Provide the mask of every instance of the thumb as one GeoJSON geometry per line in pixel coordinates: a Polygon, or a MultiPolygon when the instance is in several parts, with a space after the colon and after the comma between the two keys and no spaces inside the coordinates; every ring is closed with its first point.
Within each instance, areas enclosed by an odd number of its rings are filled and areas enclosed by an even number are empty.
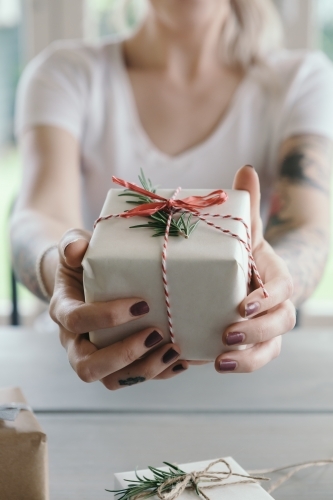
{"type": "Polygon", "coordinates": [[[245,190],[249,192],[250,196],[251,222],[251,227],[253,246],[256,246],[262,236],[262,224],[260,214],[260,200],[261,196],[260,191],[260,186],[258,174],[252,166],[246,165],[237,171],[234,180],[233,189],[240,190],[245,190]]]}
{"type": "Polygon", "coordinates": [[[76,268],[80,267],[83,258],[85,254],[89,244],[91,237],[91,233],[87,231],[79,229],[71,229],[64,234],[59,244],[59,249],[61,257],[69,267],[76,268]]]}

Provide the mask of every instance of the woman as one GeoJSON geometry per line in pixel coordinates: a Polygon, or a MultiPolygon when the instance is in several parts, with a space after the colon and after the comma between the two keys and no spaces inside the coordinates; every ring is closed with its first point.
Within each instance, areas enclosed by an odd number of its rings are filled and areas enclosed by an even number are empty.
{"type": "Polygon", "coordinates": [[[190,363],[181,359],[180,347],[170,344],[157,347],[167,333],[153,328],[138,332],[124,341],[100,350],[89,342],[86,332],[129,322],[147,313],[150,307],[141,297],[85,305],[83,296],[81,262],[89,241],[93,221],[97,218],[112,175],[134,181],[141,166],[159,187],[208,188],[231,187],[234,178],[234,188],[248,190],[251,194],[253,253],[270,298],[263,299],[259,290],[253,290],[240,306],[240,313],[249,321],[231,325],[220,337],[225,345],[254,345],[246,350],[238,350],[220,355],[214,364],[219,373],[254,371],[275,358],[280,353],[281,335],[293,328],[295,321],[295,305],[299,305],[311,294],[322,273],[328,250],[330,158],[333,135],[333,73],[331,65],[321,54],[279,50],[280,27],[277,15],[270,0],[150,0],[147,16],[137,32],[124,41],[109,40],[95,47],[81,42],[64,42],[53,45],[33,62],[25,73],[19,93],[17,123],[24,163],[24,179],[12,222],[12,245],[13,261],[18,278],[39,297],[51,296],[51,316],[59,324],[61,342],[67,351],[70,363],[81,379],[88,382],[101,380],[107,388],[113,389],[154,378],[165,379],[184,371],[190,363]],[[259,176],[262,190],[261,211],[266,232],[264,240],[259,210],[259,176]],[[246,167],[237,172],[240,165],[252,163],[257,170],[246,167]]]}

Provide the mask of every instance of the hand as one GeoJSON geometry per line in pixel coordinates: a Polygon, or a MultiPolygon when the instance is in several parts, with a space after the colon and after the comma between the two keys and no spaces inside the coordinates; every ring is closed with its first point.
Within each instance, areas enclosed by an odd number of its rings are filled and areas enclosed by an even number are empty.
{"type": "Polygon", "coordinates": [[[155,378],[167,379],[187,369],[189,364],[185,361],[178,361],[180,350],[178,346],[170,343],[157,347],[163,341],[163,333],[154,327],[140,331],[119,342],[105,348],[99,349],[89,341],[89,336],[87,332],[112,327],[132,321],[141,317],[149,311],[149,306],[140,298],[130,298],[105,302],[98,302],[90,304],[84,302],[82,261],[92,235],[85,231],[73,229],[65,233],[59,244],[59,265],[57,270],[54,290],[50,306],[50,314],[52,318],[60,327],[60,339],[63,346],[67,351],[69,362],[80,378],[86,382],[94,382],[100,380],[108,389],[113,390],[155,378]]]}
{"type": "Polygon", "coordinates": [[[240,306],[240,315],[249,320],[230,325],[223,334],[223,343],[228,346],[251,346],[244,350],[237,350],[223,354],[217,357],[215,364],[216,370],[221,373],[235,372],[240,373],[252,372],[262,367],[279,355],[281,347],[281,335],[294,328],[296,320],[295,308],[290,300],[293,290],[293,285],[291,276],[284,261],[278,256],[264,238],[262,224],[260,216],[260,189],[258,175],[252,167],[245,166],[236,173],[233,189],[245,190],[249,191],[251,200],[251,215],[252,249],[253,256],[269,297],[264,299],[262,288],[258,288],[251,292],[240,306]]]}

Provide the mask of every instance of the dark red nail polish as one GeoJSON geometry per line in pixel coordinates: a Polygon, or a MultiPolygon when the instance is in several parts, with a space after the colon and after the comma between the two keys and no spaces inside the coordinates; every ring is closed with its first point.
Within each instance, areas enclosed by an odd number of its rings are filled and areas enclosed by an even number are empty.
{"type": "Polygon", "coordinates": [[[153,331],[147,338],[145,342],[145,346],[148,348],[150,348],[162,341],[163,337],[162,336],[159,332],[155,331],[153,331]]]}
{"type": "Polygon", "coordinates": [[[185,369],[182,364],[177,364],[179,365],[174,366],[172,370],[173,372],[177,372],[184,371],[185,369]]]}
{"type": "Polygon", "coordinates": [[[250,303],[246,305],[245,310],[245,317],[248,317],[253,315],[259,312],[260,308],[260,303],[258,302],[253,302],[255,303],[250,303]]]}
{"type": "Polygon", "coordinates": [[[172,348],[170,348],[164,355],[162,359],[163,363],[167,364],[176,359],[180,354],[172,348]]]}
{"type": "Polygon", "coordinates": [[[131,315],[134,316],[140,316],[149,313],[149,308],[148,304],[144,301],[141,301],[131,306],[130,311],[131,315]]]}
{"type": "Polygon", "coordinates": [[[238,332],[230,332],[232,333],[228,333],[226,337],[225,342],[228,346],[232,346],[234,345],[241,344],[245,339],[245,334],[238,332]]]}
{"type": "Polygon", "coordinates": [[[236,370],[237,364],[235,361],[227,359],[225,359],[219,362],[219,371],[224,372],[228,372],[236,370]]]}

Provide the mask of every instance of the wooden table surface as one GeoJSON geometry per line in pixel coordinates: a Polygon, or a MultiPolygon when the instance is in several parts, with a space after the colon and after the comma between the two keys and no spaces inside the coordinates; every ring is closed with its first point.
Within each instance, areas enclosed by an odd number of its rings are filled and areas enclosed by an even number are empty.
{"type": "MultiPolygon", "coordinates": [[[[253,469],[279,466],[306,460],[313,460],[333,457],[333,329],[319,330],[297,330],[285,337],[281,356],[260,372],[249,375],[217,375],[210,365],[193,369],[168,382],[151,382],[113,393],[109,392],[100,384],[87,385],[79,381],[69,366],[56,335],[38,333],[30,329],[1,328],[0,333],[0,387],[20,385],[33,407],[49,439],[51,500],[101,500],[113,497],[103,489],[113,487],[113,473],[160,464],[165,460],[181,463],[212,459],[223,456],[232,456],[246,469],[253,469]]],[[[333,500],[333,466],[303,471],[273,495],[277,500],[333,500]]]]}

